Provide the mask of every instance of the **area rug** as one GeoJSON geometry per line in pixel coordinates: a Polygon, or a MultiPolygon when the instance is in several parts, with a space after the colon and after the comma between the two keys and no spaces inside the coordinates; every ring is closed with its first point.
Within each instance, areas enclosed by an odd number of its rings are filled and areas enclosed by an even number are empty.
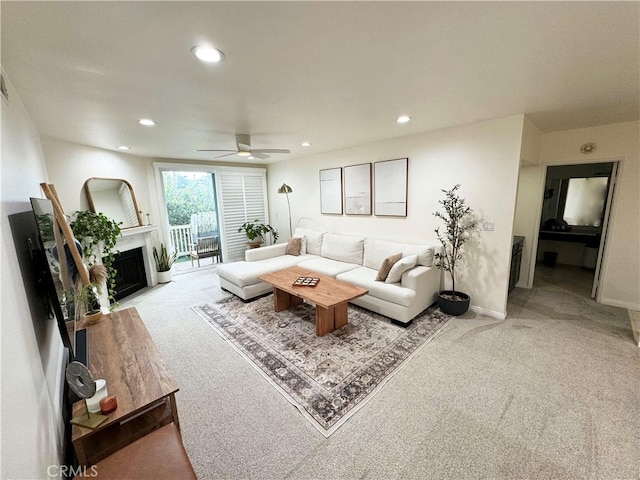
{"type": "Polygon", "coordinates": [[[229,297],[217,303],[205,303],[191,307],[219,334],[226,340],[296,407],[327,438],[360,408],[447,323],[450,317],[436,310],[427,310],[418,316],[408,328],[394,325],[385,317],[349,304],[348,316],[349,324],[334,332],[318,338],[315,333],[315,308],[306,302],[282,312],[274,312],[273,297],[270,295],[245,304],[236,297],[229,297]]]}

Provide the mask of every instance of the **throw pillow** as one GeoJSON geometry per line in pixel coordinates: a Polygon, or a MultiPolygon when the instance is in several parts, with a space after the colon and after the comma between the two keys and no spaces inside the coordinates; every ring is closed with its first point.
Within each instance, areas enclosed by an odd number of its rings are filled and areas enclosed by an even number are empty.
{"type": "Polygon", "coordinates": [[[289,255],[298,256],[300,255],[301,247],[301,239],[299,238],[290,238],[287,245],[285,254],[289,255]]]}
{"type": "Polygon", "coordinates": [[[415,267],[417,263],[417,255],[410,255],[402,258],[393,265],[385,281],[387,283],[396,283],[400,281],[403,273],[415,267]]]}
{"type": "Polygon", "coordinates": [[[395,263],[399,261],[402,257],[402,253],[398,253],[385,258],[383,261],[377,275],[375,279],[377,281],[385,281],[391,269],[395,263]]]}
{"type": "Polygon", "coordinates": [[[307,240],[305,235],[299,234],[295,234],[291,237],[293,238],[297,238],[301,239],[300,254],[301,255],[305,255],[307,252],[307,240]]]}

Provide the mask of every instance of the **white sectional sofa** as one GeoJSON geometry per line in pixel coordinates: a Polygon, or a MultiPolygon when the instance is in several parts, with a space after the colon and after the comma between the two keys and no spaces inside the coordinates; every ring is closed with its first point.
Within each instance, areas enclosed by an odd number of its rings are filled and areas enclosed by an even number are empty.
{"type": "MultiPolygon", "coordinates": [[[[272,286],[258,279],[260,275],[296,265],[309,271],[331,276],[343,281],[368,289],[369,293],[352,301],[355,304],[388,317],[402,324],[408,324],[418,314],[435,302],[440,288],[440,273],[433,264],[435,246],[404,243],[297,228],[294,235],[302,238],[301,254],[297,256],[286,254],[287,244],[283,243],[246,251],[245,260],[222,265],[218,269],[221,287],[246,301],[272,291],[272,286]],[[410,268],[402,273],[398,281],[376,281],[376,277],[384,259],[402,253],[402,261],[410,268]]],[[[398,266],[396,272],[399,277],[398,266]]]]}

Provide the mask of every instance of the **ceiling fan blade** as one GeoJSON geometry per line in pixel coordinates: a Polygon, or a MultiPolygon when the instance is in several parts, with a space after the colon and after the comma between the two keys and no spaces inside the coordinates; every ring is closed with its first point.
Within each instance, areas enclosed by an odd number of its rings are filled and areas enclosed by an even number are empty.
{"type": "Polygon", "coordinates": [[[236,152],[236,150],[232,150],[224,149],[226,150],[214,149],[198,149],[195,151],[202,152],[236,152]]]}
{"type": "Polygon", "coordinates": [[[216,156],[215,158],[221,158],[230,156],[234,156],[237,155],[237,152],[233,151],[232,153],[228,153],[223,155],[216,156]]]}
{"type": "Polygon", "coordinates": [[[286,149],[255,149],[251,150],[252,155],[253,154],[258,153],[291,153],[290,150],[286,149]]]}
{"type": "Polygon", "coordinates": [[[261,159],[265,159],[269,158],[269,156],[254,150],[252,152],[251,150],[251,155],[256,158],[261,159]]]}

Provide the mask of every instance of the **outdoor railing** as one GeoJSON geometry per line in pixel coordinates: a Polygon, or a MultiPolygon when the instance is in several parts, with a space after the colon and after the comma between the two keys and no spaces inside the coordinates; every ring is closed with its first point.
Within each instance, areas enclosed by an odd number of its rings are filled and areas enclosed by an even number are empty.
{"type": "Polygon", "coordinates": [[[190,250],[190,245],[192,242],[191,227],[187,224],[188,225],[170,226],[170,236],[172,251],[175,251],[179,257],[182,256],[188,255],[190,250]]]}

